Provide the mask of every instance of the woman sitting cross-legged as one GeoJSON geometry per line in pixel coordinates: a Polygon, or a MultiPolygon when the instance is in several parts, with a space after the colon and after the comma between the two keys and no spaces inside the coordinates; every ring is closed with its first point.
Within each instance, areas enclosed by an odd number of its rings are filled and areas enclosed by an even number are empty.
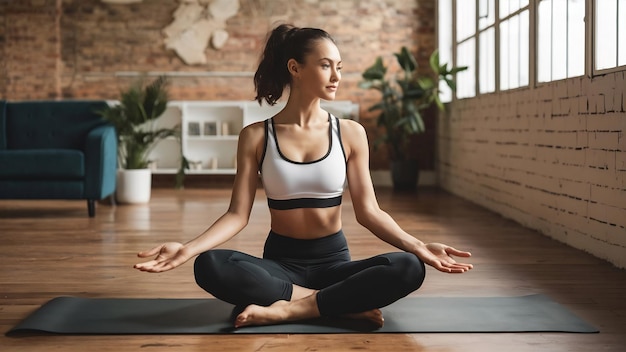
{"type": "Polygon", "coordinates": [[[401,229],[391,216],[379,208],[369,172],[369,148],[364,128],[355,121],[339,119],[321,108],[320,100],[334,100],[341,77],[342,59],[334,40],[324,30],[280,25],[271,32],[254,78],[258,101],[274,105],[285,89],[289,89],[288,102],[280,112],[264,121],[248,125],[240,132],[237,155],[237,168],[230,206],[226,212],[199,236],[185,244],[170,241],[138,255],[143,258],[157,256],[151,260],[134,265],[137,269],[149,272],[161,272],[175,268],[195,257],[194,271],[198,285],[217,298],[243,308],[234,321],[235,327],[270,324],[326,316],[337,316],[368,320],[381,327],[384,320],[380,309],[406,296],[421,286],[425,276],[425,263],[445,273],[462,273],[471,269],[473,265],[456,262],[451,256],[469,257],[470,253],[439,243],[424,243],[401,229]],[[248,224],[260,172],[271,215],[271,227],[265,243],[262,259],[234,250],[214,249],[240,232],[248,224]],[[382,240],[398,248],[398,252],[378,255],[368,259],[352,261],[341,224],[341,204],[344,184],[348,185],[357,221],[382,240]]]}

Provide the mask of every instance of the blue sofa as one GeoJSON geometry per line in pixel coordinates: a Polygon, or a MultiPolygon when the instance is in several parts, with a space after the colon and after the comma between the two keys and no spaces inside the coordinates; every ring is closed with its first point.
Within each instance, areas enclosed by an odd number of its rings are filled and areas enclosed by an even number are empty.
{"type": "Polygon", "coordinates": [[[112,194],[115,188],[117,157],[117,139],[114,127],[102,119],[95,111],[104,107],[107,103],[103,101],[30,101],[14,102],[0,101],[0,199],[87,199],[89,217],[95,216],[95,202],[112,194]]]}

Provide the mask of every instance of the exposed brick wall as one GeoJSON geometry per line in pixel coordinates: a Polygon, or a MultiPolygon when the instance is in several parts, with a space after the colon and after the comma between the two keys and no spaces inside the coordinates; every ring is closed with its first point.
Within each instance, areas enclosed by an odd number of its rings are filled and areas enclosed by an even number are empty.
{"type": "MultiPolygon", "coordinates": [[[[361,105],[361,120],[372,140],[378,137],[374,115],[366,110],[374,102],[375,94],[358,88],[361,72],[374,62],[376,56],[383,55],[388,63],[394,60],[393,53],[406,45],[416,53],[421,68],[428,70],[428,57],[435,47],[435,9],[433,0],[241,0],[240,13],[228,20],[226,28],[230,36],[222,50],[207,49],[208,64],[188,67],[171,51],[165,49],[161,30],[171,23],[173,11],[178,7],[178,0],[146,0],[138,4],[122,5],[105,4],[98,0],[23,0],[6,2],[0,19],[0,40],[6,32],[0,50],[6,52],[0,64],[7,66],[8,78],[3,81],[0,73],[0,92],[5,92],[6,99],[113,99],[135,78],[120,76],[120,72],[170,72],[199,73],[194,77],[172,77],[172,100],[248,100],[254,97],[251,74],[255,69],[267,32],[276,21],[290,22],[298,26],[323,27],[337,39],[345,63],[343,82],[336,99],[353,101],[361,105]],[[206,76],[210,73],[231,72],[249,74],[239,78],[227,75],[206,76]]],[[[426,123],[430,130],[419,138],[419,157],[422,168],[434,170],[434,118],[429,116],[426,123]]],[[[372,169],[388,168],[385,149],[372,154],[372,169]]]]}
{"type": "Polygon", "coordinates": [[[438,131],[438,168],[440,183],[447,190],[471,200],[558,240],[607,260],[622,268],[626,268],[626,71],[593,78],[580,77],[541,85],[534,89],[523,89],[457,101],[452,104],[448,116],[441,119],[438,131]]]}
{"type": "Polygon", "coordinates": [[[5,53],[6,39],[6,14],[7,2],[3,0],[0,0],[0,99],[6,99],[7,79],[7,58],[5,53]]]}
{"type": "Polygon", "coordinates": [[[57,10],[57,0],[11,1],[7,3],[5,15],[5,36],[4,55],[6,62],[7,80],[6,89],[6,99],[44,99],[55,98],[57,94],[56,84],[57,64],[58,57],[57,52],[57,46],[58,40],[56,28],[57,10]]]}

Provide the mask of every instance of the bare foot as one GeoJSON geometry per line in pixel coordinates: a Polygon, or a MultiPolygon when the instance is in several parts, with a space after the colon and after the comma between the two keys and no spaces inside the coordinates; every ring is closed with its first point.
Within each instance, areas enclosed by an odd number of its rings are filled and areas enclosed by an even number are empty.
{"type": "MultiPolygon", "coordinates": [[[[292,301],[278,301],[266,307],[257,305],[248,305],[235,319],[234,324],[235,328],[253,325],[270,325],[289,321],[306,319],[320,317],[317,307],[316,298],[315,294],[310,296],[300,300],[292,301]]],[[[381,328],[384,323],[384,319],[381,310],[377,309],[364,312],[344,315],[345,318],[363,320],[369,322],[376,328],[381,328]]]]}
{"type": "Polygon", "coordinates": [[[285,321],[287,318],[287,313],[285,309],[289,302],[280,300],[266,307],[255,305],[248,305],[236,318],[234,324],[236,328],[252,325],[269,325],[285,321]]]}
{"type": "Polygon", "coordinates": [[[350,319],[366,320],[372,323],[377,328],[382,328],[384,324],[384,318],[380,309],[375,309],[368,311],[359,313],[347,314],[343,316],[350,319]]]}

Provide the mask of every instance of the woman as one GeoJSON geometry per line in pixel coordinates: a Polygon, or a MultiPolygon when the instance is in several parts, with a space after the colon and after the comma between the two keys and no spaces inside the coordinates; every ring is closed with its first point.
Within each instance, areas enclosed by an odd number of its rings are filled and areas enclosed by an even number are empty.
{"type": "Polygon", "coordinates": [[[157,256],[154,260],[134,265],[137,269],[150,272],[160,272],[172,269],[197,256],[194,266],[196,281],[203,289],[218,298],[243,308],[235,319],[235,327],[269,324],[325,316],[338,316],[366,319],[380,327],[384,320],[379,309],[407,295],[420,287],[425,277],[424,263],[446,273],[462,273],[472,268],[471,264],[457,263],[451,256],[469,257],[470,253],[437,243],[424,243],[402,230],[396,222],[378,206],[369,172],[368,142],[363,127],[354,121],[340,120],[320,108],[320,100],[334,100],[341,77],[342,60],[334,41],[324,30],[280,25],[271,32],[254,79],[258,102],[274,105],[288,86],[289,96],[285,108],[268,120],[248,125],[240,132],[237,156],[237,168],[230,206],[224,215],[198,237],[185,244],[169,242],[137,255],[143,258],[157,256]],[[263,258],[257,258],[237,251],[212,249],[232,238],[244,228],[248,222],[256,190],[259,172],[262,178],[271,214],[271,229],[265,244],[263,258]],[[384,241],[402,250],[358,261],[351,261],[341,223],[341,203],[346,180],[358,222],[384,241]]]}

